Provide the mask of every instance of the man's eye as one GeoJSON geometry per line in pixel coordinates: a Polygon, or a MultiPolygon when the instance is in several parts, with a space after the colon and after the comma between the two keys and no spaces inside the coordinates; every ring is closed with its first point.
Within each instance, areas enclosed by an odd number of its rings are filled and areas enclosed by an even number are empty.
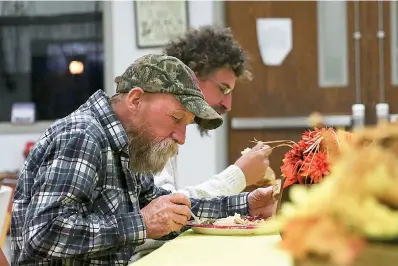
{"type": "Polygon", "coordinates": [[[181,121],[181,118],[175,116],[171,116],[173,120],[173,121],[177,123],[181,121]]]}
{"type": "Polygon", "coordinates": [[[222,89],[222,92],[226,95],[230,93],[231,93],[232,89],[228,87],[224,86],[222,89]]]}
{"type": "Polygon", "coordinates": [[[228,94],[232,91],[231,90],[229,87],[225,86],[220,86],[220,90],[221,90],[223,94],[228,94]]]}

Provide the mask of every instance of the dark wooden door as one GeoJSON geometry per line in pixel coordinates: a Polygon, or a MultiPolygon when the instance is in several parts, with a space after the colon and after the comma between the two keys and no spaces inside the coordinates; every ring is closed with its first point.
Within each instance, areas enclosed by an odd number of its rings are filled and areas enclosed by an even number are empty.
{"type": "MultiPolygon", "coordinates": [[[[352,104],[364,104],[366,108],[366,123],[374,122],[374,107],[379,84],[378,73],[377,22],[377,2],[357,1],[342,2],[344,6],[328,6],[328,1],[287,1],[226,1],[226,25],[231,27],[237,39],[250,54],[254,80],[249,83],[239,84],[234,92],[232,110],[229,116],[229,160],[232,164],[240,155],[241,150],[251,145],[249,141],[255,138],[259,140],[298,140],[305,128],[279,128],[237,129],[233,127],[233,122],[243,118],[256,118],[307,117],[316,110],[326,116],[335,115],[351,116],[352,104]],[[257,41],[256,18],[292,18],[293,43],[292,50],[280,66],[267,66],[263,64],[257,41]],[[339,84],[321,82],[319,76],[327,70],[333,79],[333,71],[338,74],[341,70],[338,64],[320,67],[324,62],[318,62],[322,47],[329,48],[329,65],[335,60],[333,46],[335,42],[337,55],[342,48],[346,49],[346,63],[345,67],[346,81],[339,84]],[[342,27],[342,33],[336,35],[333,20],[342,27]],[[318,34],[323,34],[322,41],[331,42],[319,47],[318,34]],[[324,26],[318,27],[319,22],[324,26]]],[[[281,148],[274,151],[271,158],[271,166],[279,176],[281,161],[287,149],[281,148]]],[[[386,94],[388,98],[395,99],[396,90],[387,86],[386,94]]],[[[388,69],[389,55],[385,53],[385,68],[388,69]]],[[[382,8],[389,10],[389,3],[385,3],[382,8]]],[[[390,19],[385,15],[384,20],[390,19]]],[[[390,78],[386,73],[386,79],[390,78]]]]}

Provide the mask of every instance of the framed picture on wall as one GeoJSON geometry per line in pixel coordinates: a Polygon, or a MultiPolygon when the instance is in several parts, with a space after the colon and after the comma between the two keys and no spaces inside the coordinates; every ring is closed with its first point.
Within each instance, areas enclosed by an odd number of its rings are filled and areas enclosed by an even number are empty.
{"type": "Polygon", "coordinates": [[[136,42],[138,48],[143,48],[162,47],[171,39],[184,33],[189,28],[188,2],[187,0],[171,1],[156,1],[148,0],[144,1],[140,0],[141,1],[134,1],[136,33],[136,42]]]}

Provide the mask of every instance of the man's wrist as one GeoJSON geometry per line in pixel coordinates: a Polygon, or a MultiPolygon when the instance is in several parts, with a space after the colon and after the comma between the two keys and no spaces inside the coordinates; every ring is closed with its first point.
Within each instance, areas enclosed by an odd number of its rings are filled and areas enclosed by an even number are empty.
{"type": "Polygon", "coordinates": [[[247,206],[247,212],[250,216],[251,209],[250,211],[250,203],[249,205],[250,200],[250,196],[253,192],[253,191],[251,192],[247,192],[246,198],[247,206]]]}

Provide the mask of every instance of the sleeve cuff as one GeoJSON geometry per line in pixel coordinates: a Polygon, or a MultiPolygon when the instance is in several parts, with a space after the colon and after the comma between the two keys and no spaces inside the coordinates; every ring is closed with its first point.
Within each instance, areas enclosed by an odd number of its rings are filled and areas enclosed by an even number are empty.
{"type": "Polygon", "coordinates": [[[249,193],[247,192],[243,193],[241,193],[235,196],[228,197],[228,214],[229,216],[233,216],[236,212],[237,213],[241,215],[247,215],[249,214],[248,201],[248,197],[249,193]]]}
{"type": "Polygon", "coordinates": [[[141,213],[128,213],[128,214],[117,217],[116,220],[120,241],[124,245],[133,243],[136,245],[141,245],[145,242],[146,236],[146,228],[143,217],[141,213]]]}

